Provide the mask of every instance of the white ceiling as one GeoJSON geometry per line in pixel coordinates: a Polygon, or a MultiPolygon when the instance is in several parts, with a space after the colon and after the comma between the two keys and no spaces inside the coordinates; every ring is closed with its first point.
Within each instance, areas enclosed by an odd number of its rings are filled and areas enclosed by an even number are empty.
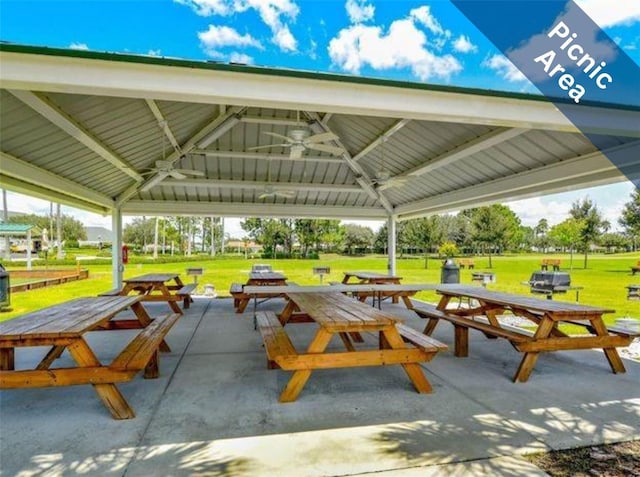
{"type": "MultiPolygon", "coordinates": [[[[399,219],[626,180],[622,175],[550,102],[531,96],[301,72],[143,57],[4,45],[0,45],[0,187],[107,214],[115,207],[134,215],[184,214],[379,219],[394,215],[399,219]],[[342,155],[306,150],[301,159],[291,160],[288,148],[251,149],[283,141],[266,133],[288,134],[303,127],[311,134],[331,132],[340,138],[329,144],[343,148],[342,155]],[[199,171],[203,174],[182,179],[160,178],[151,170],[157,160],[171,160],[175,168],[199,171]],[[382,185],[372,180],[382,168],[405,181],[382,185]],[[289,191],[290,197],[259,197],[267,190],[289,191]]],[[[638,111],[593,107],[594,131],[608,136],[608,148],[638,147],[638,111]]]]}

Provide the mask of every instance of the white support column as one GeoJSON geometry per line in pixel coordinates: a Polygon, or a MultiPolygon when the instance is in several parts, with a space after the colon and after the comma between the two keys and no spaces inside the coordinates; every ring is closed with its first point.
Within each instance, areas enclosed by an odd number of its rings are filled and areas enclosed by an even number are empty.
{"type": "Polygon", "coordinates": [[[397,216],[391,215],[388,219],[388,263],[387,267],[388,271],[388,274],[392,276],[396,275],[396,224],[397,216]]]}
{"type": "Polygon", "coordinates": [[[113,235],[112,246],[112,283],[114,288],[120,288],[122,285],[122,279],[124,268],[122,261],[122,214],[120,208],[114,208],[112,211],[112,231],[113,235]]]}
{"type": "Polygon", "coordinates": [[[27,261],[27,270],[31,270],[32,268],[32,239],[31,230],[28,230],[27,233],[26,255],[27,261]]]}

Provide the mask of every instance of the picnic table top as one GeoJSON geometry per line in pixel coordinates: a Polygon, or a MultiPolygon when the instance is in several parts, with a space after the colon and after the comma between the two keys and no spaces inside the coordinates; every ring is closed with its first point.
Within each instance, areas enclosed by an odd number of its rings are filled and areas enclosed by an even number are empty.
{"type": "Polygon", "coordinates": [[[127,283],[138,283],[161,282],[165,282],[170,280],[175,279],[179,276],[179,273],[151,273],[122,280],[127,283]]]}
{"type": "Polygon", "coordinates": [[[119,312],[140,301],[140,296],[105,296],[103,297],[87,297],[79,298],[31,312],[8,321],[0,323],[0,341],[19,340],[34,338],[72,338],[77,337],[94,328],[100,323],[109,319],[119,312]]]}
{"type": "Polygon", "coordinates": [[[264,281],[277,280],[285,280],[288,278],[284,274],[276,272],[271,271],[269,272],[250,272],[249,275],[250,280],[264,281]]]}
{"type": "Polygon", "coordinates": [[[292,285],[254,286],[245,285],[243,289],[244,293],[249,295],[253,294],[268,293],[324,293],[347,292],[406,292],[430,290],[435,290],[442,286],[437,284],[368,284],[344,284],[308,286],[292,285]]]}
{"type": "Polygon", "coordinates": [[[443,295],[454,296],[462,296],[476,299],[482,301],[513,308],[517,308],[554,314],[571,315],[576,315],[578,320],[581,315],[600,315],[606,313],[613,313],[615,310],[586,305],[557,301],[548,300],[507,293],[488,290],[482,287],[462,286],[458,286],[450,287],[437,287],[437,292],[443,295]]]}
{"type": "Polygon", "coordinates": [[[401,319],[348,297],[338,292],[333,293],[287,293],[288,297],[298,306],[300,310],[309,315],[312,319],[325,328],[332,331],[341,330],[379,330],[395,326],[401,319]]]}

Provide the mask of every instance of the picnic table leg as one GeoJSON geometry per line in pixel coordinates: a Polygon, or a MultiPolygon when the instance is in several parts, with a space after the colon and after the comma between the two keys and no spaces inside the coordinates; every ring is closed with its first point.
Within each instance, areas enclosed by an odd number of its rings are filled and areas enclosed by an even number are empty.
{"type": "MultiPolygon", "coordinates": [[[[111,413],[114,419],[129,419],[135,417],[135,413],[131,408],[115,384],[93,384],[93,387],[105,406],[111,413]]],[[[98,359],[83,339],[79,339],[67,347],[71,355],[80,367],[89,367],[102,366],[98,359]]]]}
{"type": "Polygon", "coordinates": [[[61,356],[66,346],[61,346],[57,345],[52,347],[46,355],[36,367],[37,370],[44,370],[48,369],[55,360],[61,356]]]}
{"type": "MultiPolygon", "coordinates": [[[[538,359],[538,352],[525,352],[520,364],[513,378],[513,382],[526,382],[528,379],[538,359]]],[[[548,338],[552,332],[555,326],[555,322],[548,317],[544,316],[541,320],[537,329],[534,335],[534,341],[541,339],[548,338]]]]}
{"type": "MultiPolygon", "coordinates": [[[[603,348],[603,351],[609,363],[612,370],[614,374],[621,373],[625,373],[626,371],[624,364],[621,360],[616,348],[603,348]]],[[[598,336],[606,336],[609,334],[603,322],[601,317],[590,320],[593,328],[598,336]]]]}
{"type": "Polygon", "coordinates": [[[350,334],[341,332],[339,335],[345,347],[348,351],[355,351],[355,348],[349,337],[349,335],[350,334]]]}
{"type": "MultiPolygon", "coordinates": [[[[421,367],[416,363],[403,363],[402,366],[418,393],[432,393],[432,388],[429,382],[425,376],[421,367]]],[[[394,327],[389,329],[381,331],[387,344],[393,349],[406,349],[406,345],[396,328],[394,327]]]]}
{"type": "MultiPolygon", "coordinates": [[[[312,370],[296,370],[280,395],[279,402],[290,402],[295,401],[309,378],[311,374],[312,370]]],[[[307,351],[308,354],[316,353],[314,354],[322,353],[328,345],[332,337],[332,333],[328,332],[324,328],[320,328],[317,332],[307,351]]]]}
{"type": "Polygon", "coordinates": [[[15,352],[13,347],[9,347],[7,348],[0,348],[0,370],[9,371],[15,369],[15,352]]]}
{"type": "Polygon", "coordinates": [[[163,284],[161,284],[158,288],[158,289],[162,294],[163,295],[168,297],[169,299],[167,301],[169,306],[174,312],[179,314],[183,314],[183,312],[177,304],[177,303],[169,298],[172,296],[168,288],[163,284]]]}

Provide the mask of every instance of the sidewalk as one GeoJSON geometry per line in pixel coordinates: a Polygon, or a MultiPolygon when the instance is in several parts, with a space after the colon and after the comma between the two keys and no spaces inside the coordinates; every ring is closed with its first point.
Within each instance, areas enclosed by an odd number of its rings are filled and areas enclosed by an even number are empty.
{"type": "MultiPolygon", "coordinates": [[[[160,360],[161,378],[153,380],[138,379],[119,386],[138,416],[133,420],[114,421],[89,386],[0,391],[0,468],[2,476],[106,475],[129,476],[169,475],[302,477],[364,475],[405,477],[459,475],[546,475],[519,457],[527,453],[635,439],[640,439],[640,363],[626,360],[627,374],[613,375],[601,351],[579,351],[542,355],[528,383],[510,382],[521,356],[504,340],[486,340],[482,334],[471,332],[470,358],[455,358],[450,349],[423,366],[435,392],[429,395],[416,394],[400,366],[316,371],[295,403],[281,404],[276,400],[289,375],[282,370],[268,370],[259,334],[253,330],[252,314],[235,315],[231,300],[196,300],[166,338],[174,351],[160,360]]],[[[109,360],[126,338],[124,332],[92,333],[92,345],[102,360],[109,360]]],[[[287,327],[295,346],[307,344],[314,324],[294,324],[287,327]]],[[[419,329],[425,324],[402,306],[387,305],[386,309],[405,317],[407,324],[419,329]]],[[[433,337],[451,345],[453,341],[453,328],[441,324],[433,337]]],[[[19,349],[16,363],[39,359],[40,355],[19,349]]],[[[274,299],[260,307],[280,310],[284,302],[274,299]]]]}

